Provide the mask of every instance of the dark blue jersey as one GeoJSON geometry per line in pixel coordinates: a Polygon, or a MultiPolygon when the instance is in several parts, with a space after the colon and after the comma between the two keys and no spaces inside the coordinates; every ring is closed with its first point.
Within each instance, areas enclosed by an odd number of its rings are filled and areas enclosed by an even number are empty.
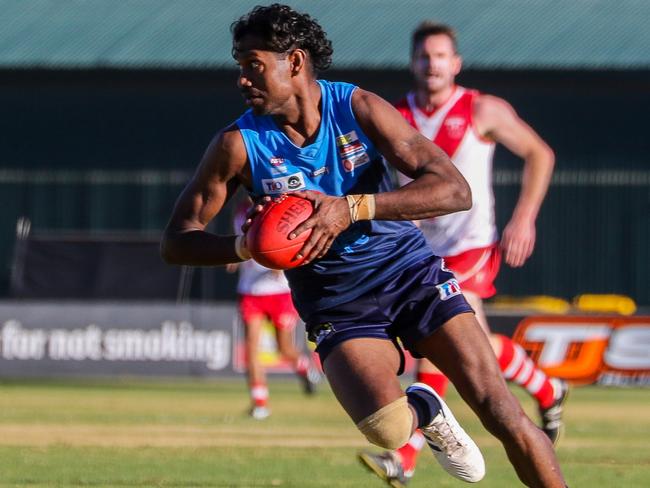
{"type": "MultiPolygon", "coordinates": [[[[389,171],[380,153],[358,125],[351,108],[351,98],[356,86],[350,84],[318,80],[322,96],[322,117],[316,140],[305,147],[297,147],[278,127],[271,116],[255,116],[250,109],[236,121],[244,141],[252,174],[253,196],[274,195],[304,189],[314,190],[335,196],[364,193],[379,193],[392,189],[389,171]]],[[[411,221],[386,221],[374,220],[356,222],[339,236],[326,256],[309,264],[285,272],[290,284],[295,304],[303,319],[308,318],[312,313],[351,301],[382,284],[397,272],[433,254],[417,227],[411,221]]]]}

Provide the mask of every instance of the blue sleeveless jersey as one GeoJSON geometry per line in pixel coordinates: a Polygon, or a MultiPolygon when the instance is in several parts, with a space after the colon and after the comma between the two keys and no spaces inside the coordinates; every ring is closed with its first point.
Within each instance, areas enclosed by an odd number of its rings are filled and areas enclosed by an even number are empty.
{"type": "MultiPolygon", "coordinates": [[[[379,193],[392,189],[389,171],[380,153],[358,125],[351,108],[351,98],[356,86],[350,84],[318,80],[321,90],[322,118],[315,141],[304,147],[298,147],[279,129],[271,116],[255,116],[250,109],[236,121],[243,138],[252,172],[253,196],[274,195],[299,190],[314,190],[335,196],[365,193],[379,193]]],[[[325,257],[308,264],[285,272],[290,284],[295,305],[304,321],[315,312],[349,302],[380,285],[397,272],[433,254],[418,228],[411,221],[386,221],[375,220],[357,222],[340,234],[325,257]]]]}

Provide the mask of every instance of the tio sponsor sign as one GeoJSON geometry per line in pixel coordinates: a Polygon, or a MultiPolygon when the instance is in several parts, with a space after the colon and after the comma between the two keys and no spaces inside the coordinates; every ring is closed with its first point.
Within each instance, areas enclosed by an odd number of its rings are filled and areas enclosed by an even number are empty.
{"type": "Polygon", "coordinates": [[[547,374],[566,379],[576,384],[592,384],[627,386],[650,386],[650,317],[624,317],[570,316],[556,317],[530,317],[523,320],[516,329],[513,339],[524,347],[535,361],[547,374]]]}

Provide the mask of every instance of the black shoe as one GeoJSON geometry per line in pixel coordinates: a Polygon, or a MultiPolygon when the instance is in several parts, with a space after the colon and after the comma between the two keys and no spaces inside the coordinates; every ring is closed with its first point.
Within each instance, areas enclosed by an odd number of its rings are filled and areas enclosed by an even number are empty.
{"type": "Polygon", "coordinates": [[[563,405],[567,400],[570,390],[569,385],[566,381],[552,377],[551,381],[553,385],[555,393],[555,399],[552,405],[545,409],[540,407],[539,411],[541,419],[541,428],[550,439],[554,446],[557,444],[564,430],[564,423],[562,418],[563,412],[563,405]]]}
{"type": "Polygon", "coordinates": [[[310,365],[310,366],[307,370],[305,375],[301,375],[300,377],[302,384],[304,393],[308,395],[312,395],[316,393],[318,384],[321,380],[321,374],[315,367],[310,365]]]}

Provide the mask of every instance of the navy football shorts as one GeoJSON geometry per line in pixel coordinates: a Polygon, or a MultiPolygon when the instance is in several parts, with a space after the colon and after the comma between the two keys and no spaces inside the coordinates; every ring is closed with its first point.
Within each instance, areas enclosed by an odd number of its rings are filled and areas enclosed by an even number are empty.
{"type": "Polygon", "coordinates": [[[465,299],[452,272],[443,268],[443,260],[436,256],[430,256],[388,279],[384,284],[352,301],[329,309],[316,312],[306,319],[306,324],[309,340],[316,343],[316,351],[319,355],[322,363],[335,346],[347,340],[358,338],[375,338],[391,340],[397,344],[397,338],[414,357],[421,357],[414,349],[417,342],[429,336],[450,319],[459,314],[473,311],[465,299]]]}

